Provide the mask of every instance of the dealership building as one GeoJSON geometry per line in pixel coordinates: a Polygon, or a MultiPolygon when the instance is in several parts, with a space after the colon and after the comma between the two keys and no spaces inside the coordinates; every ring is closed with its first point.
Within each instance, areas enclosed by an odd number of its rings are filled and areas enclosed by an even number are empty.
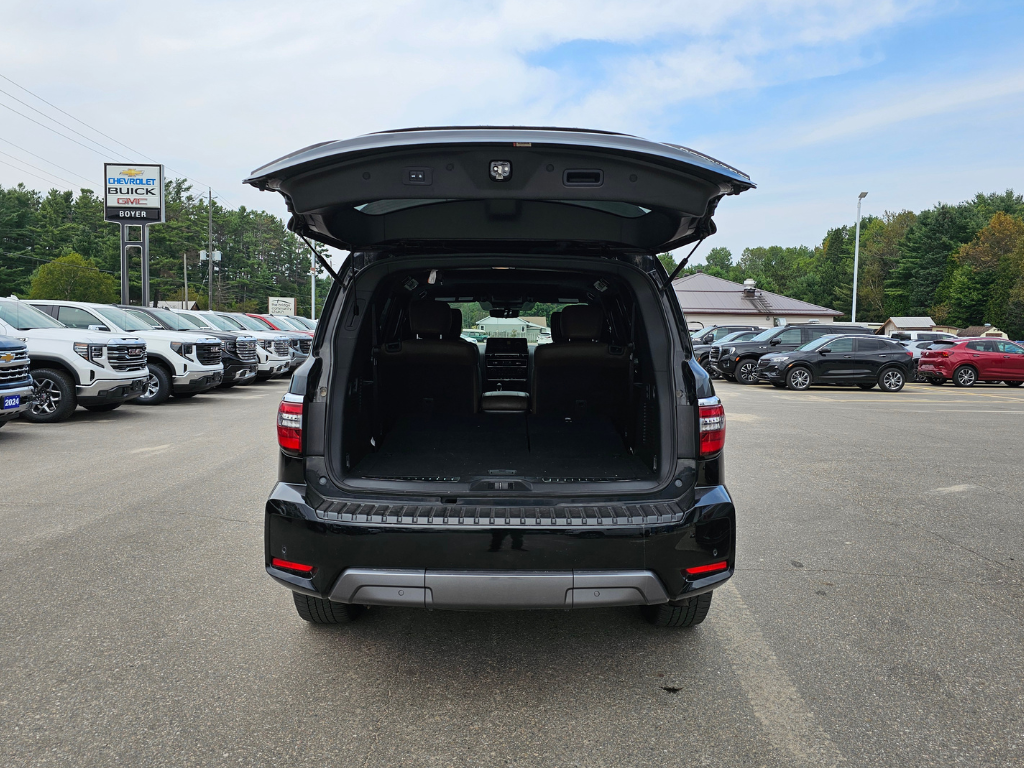
{"type": "Polygon", "coordinates": [[[787,297],[757,288],[755,281],[749,279],[741,284],[702,273],[696,273],[673,280],[673,288],[691,329],[717,325],[744,324],[767,327],[777,325],[813,322],[830,323],[843,314],[838,311],[787,297]]]}

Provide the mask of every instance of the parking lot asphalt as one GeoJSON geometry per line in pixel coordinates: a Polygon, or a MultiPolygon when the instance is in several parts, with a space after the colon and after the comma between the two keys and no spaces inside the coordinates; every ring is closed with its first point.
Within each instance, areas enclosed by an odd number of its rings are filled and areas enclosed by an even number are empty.
{"type": "Polygon", "coordinates": [[[128,405],[106,415],[82,412],[60,425],[8,424],[0,433],[4,475],[0,508],[0,751],[9,765],[114,766],[694,766],[1004,766],[1024,763],[1023,392],[1000,386],[965,390],[914,384],[897,394],[833,387],[794,393],[765,386],[717,385],[728,413],[727,478],[739,515],[738,574],[716,594],[708,621],[693,630],[660,630],[642,623],[635,609],[514,613],[454,613],[375,608],[349,627],[317,628],[299,620],[287,591],[272,583],[263,570],[262,506],[277,474],[274,416],[285,382],[270,382],[147,408],[128,405]]]}

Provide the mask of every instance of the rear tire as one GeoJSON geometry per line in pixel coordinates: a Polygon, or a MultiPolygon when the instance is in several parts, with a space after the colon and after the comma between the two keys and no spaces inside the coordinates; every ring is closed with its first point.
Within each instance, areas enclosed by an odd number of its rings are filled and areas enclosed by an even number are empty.
{"type": "Polygon", "coordinates": [[[811,384],[811,372],[805,366],[795,366],[789,370],[786,376],[786,387],[791,390],[798,391],[803,391],[809,388],[811,384]]]}
{"type": "Polygon", "coordinates": [[[693,627],[703,622],[708,614],[711,605],[713,593],[709,592],[695,597],[651,606],[641,606],[641,613],[645,620],[654,626],[663,627],[693,627]]]}
{"type": "Polygon", "coordinates": [[[32,407],[22,413],[21,418],[34,423],[57,423],[70,418],[77,406],[75,383],[69,375],[60,370],[43,368],[31,371],[34,384],[34,393],[35,401],[32,407]]]}
{"type": "Polygon", "coordinates": [[[1024,381],[1004,381],[1005,384],[1010,387],[1019,387],[1024,384],[1024,381]]]}
{"type": "Polygon", "coordinates": [[[927,380],[929,384],[935,386],[943,386],[946,382],[946,380],[941,378],[935,379],[937,378],[931,378],[927,380]]]}
{"type": "Polygon", "coordinates": [[[898,368],[893,367],[884,370],[879,374],[878,385],[883,391],[893,393],[899,392],[904,388],[906,381],[906,377],[902,371],[898,368]]]}
{"type": "Polygon", "coordinates": [[[82,407],[91,412],[110,412],[120,407],[123,403],[111,403],[109,404],[85,405],[82,407]]]}
{"type": "Polygon", "coordinates": [[[736,381],[745,385],[752,385],[758,383],[758,378],[756,370],[756,361],[751,359],[747,359],[740,361],[737,365],[735,375],[736,381]]]}
{"type": "Polygon", "coordinates": [[[976,369],[969,365],[962,365],[954,371],[953,376],[954,385],[958,387],[972,387],[977,382],[978,376],[976,369]]]}
{"type": "Polygon", "coordinates": [[[294,592],[292,594],[297,612],[302,619],[313,624],[329,625],[346,624],[358,618],[365,610],[365,606],[334,603],[329,601],[294,592]]]}
{"type": "Polygon", "coordinates": [[[166,401],[170,396],[172,388],[171,376],[162,366],[154,364],[149,366],[149,375],[144,393],[132,401],[143,405],[158,405],[166,401]]]}

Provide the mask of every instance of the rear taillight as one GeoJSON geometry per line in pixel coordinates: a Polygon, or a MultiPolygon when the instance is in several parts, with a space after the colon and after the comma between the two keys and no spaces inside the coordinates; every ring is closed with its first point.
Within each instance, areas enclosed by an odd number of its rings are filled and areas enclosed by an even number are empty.
{"type": "Polygon", "coordinates": [[[953,353],[950,351],[940,351],[938,354],[942,357],[947,358],[951,357],[953,353]]]}
{"type": "Polygon", "coordinates": [[[277,433],[279,445],[282,451],[288,454],[297,456],[301,454],[302,444],[302,412],[303,408],[301,400],[289,400],[287,395],[286,399],[282,401],[279,407],[277,418],[277,433]]]}
{"type": "Polygon", "coordinates": [[[724,448],[725,440],[725,431],[726,425],[724,408],[720,402],[699,405],[700,429],[700,457],[705,458],[717,454],[724,448]]]}

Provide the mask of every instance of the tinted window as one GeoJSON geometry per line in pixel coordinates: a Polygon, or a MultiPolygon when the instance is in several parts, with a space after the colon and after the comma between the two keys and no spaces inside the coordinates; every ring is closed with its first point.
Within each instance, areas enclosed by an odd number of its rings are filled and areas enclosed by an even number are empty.
{"type": "Polygon", "coordinates": [[[91,313],[80,308],[65,306],[58,306],[57,318],[60,322],[69,327],[82,329],[86,329],[91,325],[103,325],[109,327],[108,323],[98,318],[91,313]]]}
{"type": "Polygon", "coordinates": [[[802,339],[801,329],[793,328],[784,331],[775,337],[779,342],[781,344],[800,344],[802,339]]]}
{"type": "Polygon", "coordinates": [[[713,336],[715,341],[717,341],[732,333],[732,329],[726,328],[719,328],[714,331],[713,336]]]}
{"type": "Polygon", "coordinates": [[[1000,342],[996,342],[1001,352],[1005,354],[1024,354],[1024,349],[1017,345],[1007,341],[1000,342]]]}
{"type": "Polygon", "coordinates": [[[983,341],[972,341],[967,344],[967,348],[974,351],[985,352],[999,352],[997,342],[985,340],[983,341]]]}
{"type": "Polygon", "coordinates": [[[828,350],[831,353],[849,353],[854,351],[854,340],[849,338],[839,338],[823,345],[823,348],[828,350]]]}
{"type": "Polygon", "coordinates": [[[876,352],[887,351],[887,343],[880,339],[867,338],[857,339],[857,350],[861,352],[876,352]]]}
{"type": "Polygon", "coordinates": [[[107,325],[113,325],[125,331],[144,331],[157,329],[161,328],[158,323],[150,318],[143,320],[128,314],[126,311],[115,307],[104,306],[94,309],[97,313],[108,321],[107,325]]]}
{"type": "Polygon", "coordinates": [[[773,335],[777,332],[778,328],[771,328],[763,331],[759,333],[750,340],[753,341],[765,341],[773,337],[773,335]]]}
{"type": "Polygon", "coordinates": [[[53,328],[64,327],[61,323],[30,305],[15,301],[0,300],[0,318],[6,323],[18,330],[24,330],[44,328],[53,328]]]}

